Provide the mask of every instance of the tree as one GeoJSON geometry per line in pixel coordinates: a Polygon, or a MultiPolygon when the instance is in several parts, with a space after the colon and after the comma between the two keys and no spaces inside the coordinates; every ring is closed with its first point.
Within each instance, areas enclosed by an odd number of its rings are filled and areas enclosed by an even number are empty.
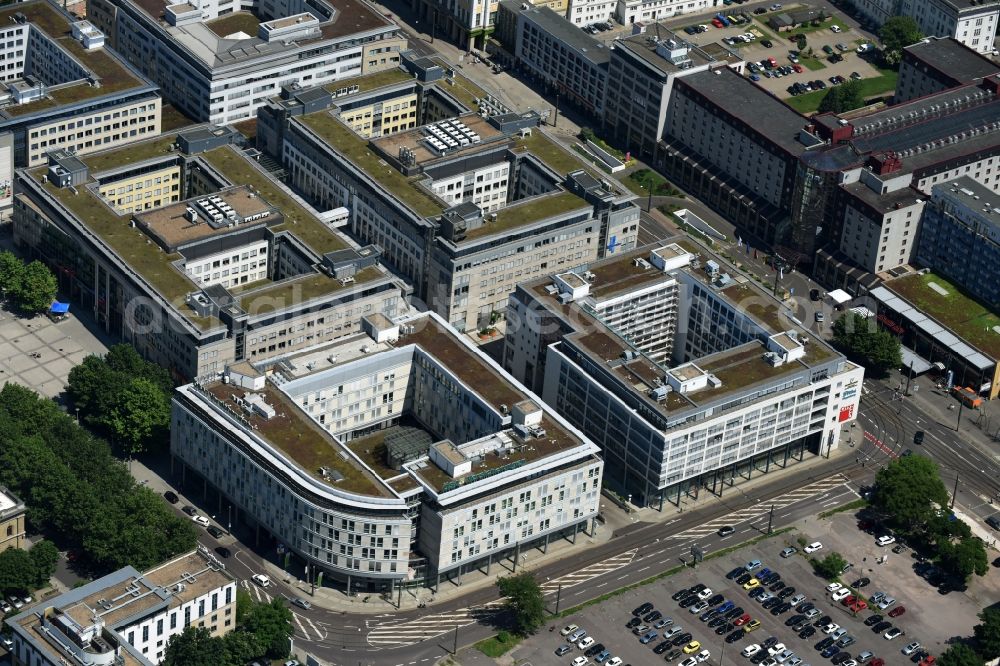
{"type": "Polygon", "coordinates": [[[47,311],[51,306],[57,294],[57,283],[55,277],[46,265],[36,260],[25,266],[20,279],[15,285],[13,293],[18,306],[24,311],[33,313],[47,311]]]}
{"type": "Polygon", "coordinates": [[[33,587],[41,587],[47,584],[49,580],[55,571],[59,558],[59,552],[55,544],[48,540],[43,540],[33,545],[28,554],[32,563],[32,568],[34,575],[33,587]]]}
{"type": "Polygon", "coordinates": [[[911,455],[896,459],[877,473],[872,499],[872,505],[876,510],[889,517],[893,524],[906,534],[915,534],[931,521],[937,511],[948,504],[948,493],[940,478],[937,464],[927,457],[918,455],[911,455]]]}
{"type": "Polygon", "coordinates": [[[545,622],[545,612],[543,596],[541,589],[532,573],[523,573],[515,576],[502,577],[498,579],[496,585],[502,597],[506,598],[506,607],[513,617],[515,630],[522,635],[528,635],[537,630],[545,622]]]}
{"type": "Polygon", "coordinates": [[[888,19],[879,30],[879,36],[883,45],[883,52],[882,56],[887,65],[896,65],[900,62],[903,48],[911,45],[921,40],[923,35],[914,19],[908,16],[893,16],[888,19]]]}
{"type": "Polygon", "coordinates": [[[10,251],[0,251],[0,289],[12,294],[17,285],[21,284],[21,278],[24,271],[24,262],[10,251]]]}
{"type": "Polygon", "coordinates": [[[842,92],[840,86],[835,86],[830,88],[820,101],[818,109],[819,113],[839,113],[844,110],[843,105],[842,92]]]}
{"type": "Polygon", "coordinates": [[[803,35],[798,35],[796,40],[797,50],[801,51],[805,50],[807,45],[807,38],[803,35]]]}
{"type": "Polygon", "coordinates": [[[230,663],[226,643],[222,638],[212,637],[208,629],[201,627],[188,626],[182,633],[171,638],[167,644],[161,664],[165,666],[224,666],[230,663]]]}
{"type": "Polygon", "coordinates": [[[988,558],[985,545],[978,537],[961,538],[956,542],[947,541],[938,545],[938,552],[941,568],[956,578],[966,583],[973,574],[984,576],[988,571],[988,558]]]}
{"type": "Polygon", "coordinates": [[[875,375],[884,375],[888,369],[902,365],[901,342],[890,333],[855,313],[849,313],[842,316],[834,323],[833,340],[836,345],[845,351],[847,355],[861,363],[875,375]]]}
{"type": "Polygon", "coordinates": [[[117,441],[131,458],[144,450],[147,443],[166,429],[170,420],[170,405],[168,397],[150,380],[137,377],[118,389],[112,402],[111,408],[105,418],[105,422],[117,441]]]}
{"type": "Polygon", "coordinates": [[[813,567],[817,574],[829,580],[833,580],[841,574],[848,563],[843,556],[836,552],[832,552],[821,560],[813,560],[813,567]]]}
{"type": "Polygon", "coordinates": [[[254,635],[258,645],[263,648],[266,656],[273,659],[281,658],[288,655],[291,647],[289,639],[293,635],[292,619],[292,613],[281,598],[275,598],[269,603],[260,603],[254,604],[247,614],[242,629],[254,635]]]}
{"type": "Polygon", "coordinates": [[[962,643],[955,643],[942,653],[937,660],[938,666],[983,666],[985,661],[970,647],[962,643]]]}
{"type": "Polygon", "coordinates": [[[974,634],[977,644],[979,654],[986,660],[993,660],[1000,656],[1000,609],[993,607],[983,608],[979,615],[980,623],[974,627],[974,634]]]}
{"type": "Polygon", "coordinates": [[[0,553],[0,589],[3,593],[23,591],[33,588],[34,572],[31,559],[27,551],[17,548],[10,548],[0,553]]]}

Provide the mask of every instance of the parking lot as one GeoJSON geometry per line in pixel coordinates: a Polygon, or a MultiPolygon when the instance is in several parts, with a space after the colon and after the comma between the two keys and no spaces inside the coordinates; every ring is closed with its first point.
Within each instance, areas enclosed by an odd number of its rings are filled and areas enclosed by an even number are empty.
{"type": "MultiPolygon", "coordinates": [[[[874,535],[860,531],[851,512],[820,521],[808,519],[802,532],[789,533],[744,549],[611,599],[567,617],[523,643],[516,651],[517,660],[528,660],[535,666],[549,664],[567,666],[582,656],[593,666],[598,655],[573,645],[560,657],[554,652],[568,640],[560,634],[569,625],[578,625],[608,652],[605,663],[617,656],[623,666],[649,663],[653,659],[665,659],[668,664],[695,666],[699,653],[709,651],[704,663],[716,665],[724,659],[749,666],[805,666],[840,662],[845,666],[865,653],[865,663],[881,657],[887,664],[919,663],[920,649],[904,656],[902,649],[915,640],[935,655],[946,649],[949,638],[969,635],[979,609],[996,598],[996,573],[991,573],[981,585],[977,580],[969,592],[939,595],[913,572],[913,561],[907,551],[897,554],[877,544],[874,535]],[[824,546],[813,556],[820,557],[834,551],[844,554],[852,566],[841,578],[848,585],[867,577],[865,585],[836,596],[860,593],[864,599],[880,591],[896,600],[885,609],[875,611],[883,617],[874,620],[872,609],[853,612],[827,590],[827,581],[815,575],[797,537],[811,541],[820,540],[824,546]],[[726,577],[753,560],[762,561],[752,572],[757,575],[768,568],[781,578],[761,588],[778,598],[763,605],[735,580],[726,577]],[[708,586],[700,595],[713,605],[693,613],[671,597],[695,586],[708,586]],[[764,642],[782,643],[789,653],[775,655],[773,663],[765,649],[751,659],[740,654],[747,646],[764,642]],[[633,622],[647,627],[627,627],[635,610],[648,602],[663,618],[645,612],[633,622]],[[816,645],[834,635],[847,643],[823,654],[816,645]],[[713,609],[728,608],[726,620],[704,615],[713,609]],[[758,620],[760,627],[748,632],[736,625],[758,620]],[[795,600],[797,605],[776,613],[774,606],[795,600]],[[895,626],[903,633],[888,641],[884,634],[895,626]],[[664,631],[670,635],[670,645],[653,651],[664,642],[664,631]],[[797,550],[783,558],[780,551],[790,546],[797,550]],[[657,632],[644,643],[640,642],[642,633],[657,632]],[[893,618],[888,612],[902,607],[893,618]]],[[[685,602],[690,607],[697,599],[685,602]]]]}

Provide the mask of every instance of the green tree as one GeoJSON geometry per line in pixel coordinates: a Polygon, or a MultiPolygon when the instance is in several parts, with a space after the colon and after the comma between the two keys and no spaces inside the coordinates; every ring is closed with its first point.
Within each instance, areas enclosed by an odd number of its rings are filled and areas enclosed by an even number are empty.
{"type": "Polygon", "coordinates": [[[237,589],[236,600],[236,621],[238,625],[244,622],[248,614],[253,607],[255,603],[249,592],[243,589],[237,589]]]}
{"type": "Polygon", "coordinates": [[[988,557],[985,545],[978,537],[961,538],[956,542],[945,542],[938,545],[940,564],[945,571],[966,583],[973,574],[983,577],[988,571],[988,557]]]}
{"type": "Polygon", "coordinates": [[[36,260],[25,266],[19,281],[14,285],[13,294],[18,306],[24,311],[33,313],[48,311],[57,294],[57,283],[55,277],[46,265],[36,260]]]}
{"type": "Polygon", "coordinates": [[[541,589],[531,572],[517,575],[499,578],[496,584],[501,596],[506,599],[506,607],[513,617],[515,630],[522,635],[528,635],[537,630],[545,622],[545,612],[543,596],[541,589]]]}
{"type": "Polygon", "coordinates": [[[856,109],[864,106],[865,101],[860,82],[855,80],[850,80],[838,86],[831,87],[821,101],[819,108],[819,112],[827,112],[840,113],[856,109]]]}
{"type": "Polygon", "coordinates": [[[901,366],[902,362],[901,344],[895,336],[855,313],[849,313],[838,318],[833,327],[833,342],[849,356],[861,363],[875,375],[884,375],[889,368],[901,366]]]}
{"type": "Polygon", "coordinates": [[[0,590],[5,593],[33,588],[34,578],[33,564],[27,551],[17,548],[10,548],[0,553],[0,590]]]}
{"type": "Polygon", "coordinates": [[[835,86],[830,88],[820,101],[818,109],[819,113],[839,113],[844,111],[842,91],[840,86],[835,86]]]}
{"type": "Polygon", "coordinates": [[[258,644],[264,648],[264,654],[268,657],[274,659],[283,658],[289,654],[291,645],[289,640],[293,633],[292,620],[292,614],[281,598],[275,598],[269,603],[255,603],[246,616],[242,629],[254,635],[258,644]]]}
{"type": "Polygon", "coordinates": [[[821,560],[813,560],[813,567],[817,574],[829,580],[832,580],[838,577],[846,566],[847,562],[843,556],[836,552],[832,552],[821,560]]]}
{"type": "Polygon", "coordinates": [[[974,632],[979,654],[986,660],[992,660],[1000,656],[1000,609],[993,607],[983,608],[979,615],[980,623],[975,626],[974,632]]]}
{"type": "Polygon", "coordinates": [[[872,507],[888,517],[897,528],[907,535],[915,534],[931,521],[937,512],[948,504],[948,493],[940,478],[937,464],[926,456],[912,455],[898,458],[877,473],[872,498],[872,507]]]}
{"type": "Polygon", "coordinates": [[[239,666],[246,664],[264,655],[265,651],[255,635],[241,630],[231,632],[224,637],[227,653],[230,663],[239,666]]]}
{"type": "Polygon", "coordinates": [[[170,403],[167,395],[151,381],[140,377],[132,380],[118,389],[112,402],[111,407],[104,420],[108,428],[130,458],[144,451],[147,444],[156,436],[160,436],[170,423],[170,403]]]}
{"type": "Polygon", "coordinates": [[[171,638],[167,644],[161,664],[165,666],[223,666],[232,663],[229,658],[226,642],[221,638],[212,637],[208,629],[201,627],[188,626],[182,633],[171,638]]]}
{"type": "Polygon", "coordinates": [[[798,35],[796,40],[797,50],[801,51],[805,50],[807,46],[807,38],[803,35],[798,35]]]}
{"type": "Polygon", "coordinates": [[[24,262],[10,251],[0,251],[0,288],[11,295],[21,282],[21,280],[24,270],[24,262]]]}
{"type": "Polygon", "coordinates": [[[59,552],[55,544],[48,540],[43,540],[34,544],[28,553],[32,563],[32,568],[34,575],[33,587],[41,587],[47,584],[49,580],[55,571],[59,558],[59,552]]]}
{"type": "Polygon", "coordinates": [[[938,666],[983,666],[985,661],[971,648],[963,643],[954,643],[938,657],[937,662],[938,666]]]}
{"type": "Polygon", "coordinates": [[[888,19],[879,30],[879,36],[883,45],[883,51],[882,56],[886,64],[892,66],[898,65],[901,59],[903,48],[911,45],[921,40],[923,35],[914,19],[908,16],[893,16],[888,19]]]}

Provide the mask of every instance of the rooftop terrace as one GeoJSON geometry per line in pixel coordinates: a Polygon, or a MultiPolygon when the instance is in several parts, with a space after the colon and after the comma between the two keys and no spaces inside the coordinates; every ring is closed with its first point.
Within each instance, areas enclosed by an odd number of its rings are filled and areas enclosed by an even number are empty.
{"type": "Polygon", "coordinates": [[[57,9],[47,2],[40,0],[10,5],[0,11],[0,24],[9,25],[17,13],[23,14],[34,27],[40,29],[100,78],[100,87],[90,86],[86,80],[49,90],[45,97],[30,103],[4,107],[0,113],[9,117],[15,117],[111,94],[146,84],[131,73],[129,69],[103,49],[87,50],[73,38],[70,21],[57,9]]]}

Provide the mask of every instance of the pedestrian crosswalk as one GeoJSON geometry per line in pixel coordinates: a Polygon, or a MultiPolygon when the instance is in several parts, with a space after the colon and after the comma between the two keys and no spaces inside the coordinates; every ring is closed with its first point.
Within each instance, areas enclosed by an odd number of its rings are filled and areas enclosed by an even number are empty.
{"type": "Polygon", "coordinates": [[[765,503],[756,504],[720,517],[683,531],[669,534],[664,538],[682,540],[688,540],[712,534],[718,531],[722,526],[733,526],[748,522],[752,522],[767,518],[772,506],[778,511],[798,502],[811,497],[820,495],[847,484],[848,479],[839,473],[832,476],[801,487],[779,496],[765,503]]]}
{"type": "MultiPolygon", "coordinates": [[[[492,612],[504,602],[498,600],[481,606],[427,615],[421,618],[393,624],[384,624],[377,621],[369,621],[368,643],[374,647],[401,647],[414,644],[449,632],[477,621],[481,616],[492,612]]],[[[566,575],[543,582],[540,586],[545,594],[554,594],[561,586],[563,589],[579,585],[627,565],[634,559],[637,549],[630,550],[566,575]]]]}

